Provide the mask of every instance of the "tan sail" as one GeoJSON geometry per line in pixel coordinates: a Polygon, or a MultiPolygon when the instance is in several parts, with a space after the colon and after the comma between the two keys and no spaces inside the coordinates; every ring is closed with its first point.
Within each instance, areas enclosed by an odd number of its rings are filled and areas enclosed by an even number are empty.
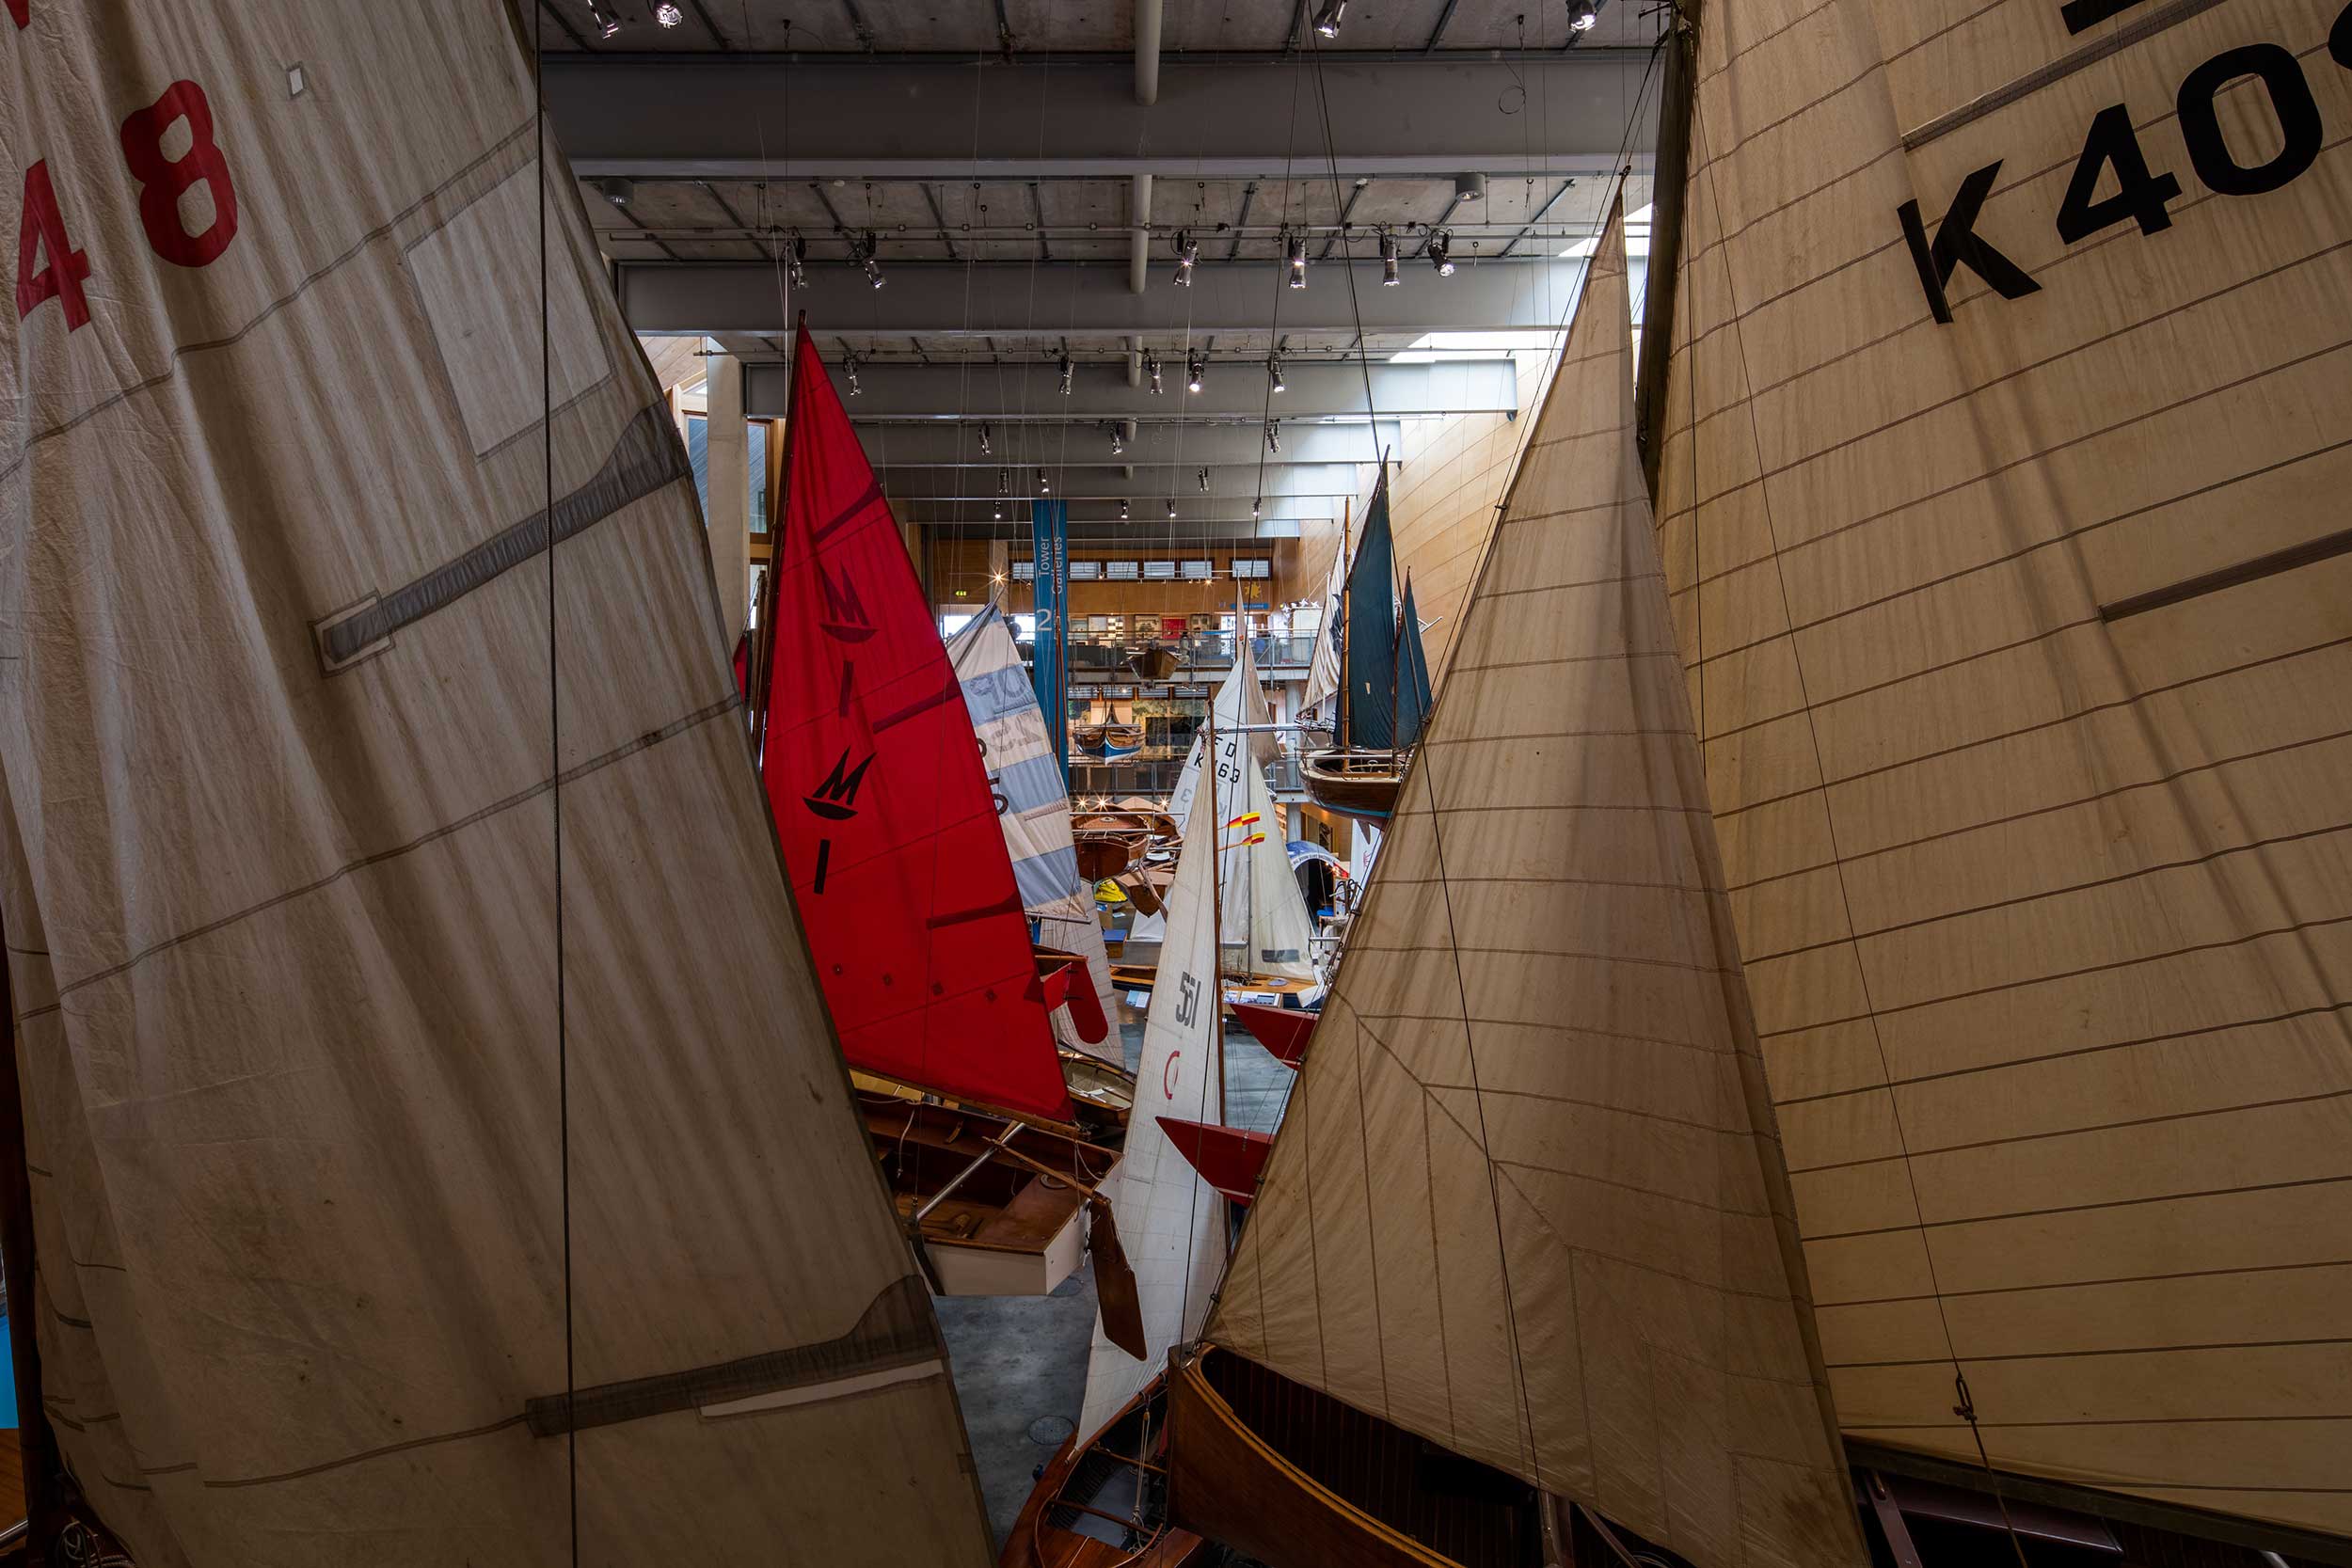
{"type": "Polygon", "coordinates": [[[701,526],[676,433],[614,307],[566,169],[538,159],[531,66],[501,6],[415,12],[302,0],[97,8],[33,0],[26,26],[0,22],[0,147],[43,166],[62,226],[43,251],[56,289],[0,325],[0,892],[33,1173],[40,1288],[15,1325],[39,1337],[53,1424],[74,1476],[143,1568],[700,1561],[982,1561],[988,1544],[935,1323],[866,1153],[751,773],[701,526]]]}
{"type": "Polygon", "coordinates": [[[2328,1531],[2352,1534],[2352,29],[2340,0],[2251,0],[2227,5],[1707,0],[1661,481],[1663,545],[1740,940],[1792,1174],[1836,1406],[1852,1437],[1996,1467],[2328,1531]],[[1914,202],[1923,262],[1915,265],[1902,214],[1914,202]]]}
{"type": "Polygon", "coordinates": [[[1631,357],[1621,220],[1612,220],[1463,629],[1443,701],[1407,776],[1370,900],[1354,932],[1206,1336],[1225,1348],[1464,1455],[1587,1504],[1706,1567],[1860,1561],[1847,1480],[1808,1340],[1801,1268],[1784,1241],[1786,1189],[1729,929],[1631,421],[1631,357]]]}

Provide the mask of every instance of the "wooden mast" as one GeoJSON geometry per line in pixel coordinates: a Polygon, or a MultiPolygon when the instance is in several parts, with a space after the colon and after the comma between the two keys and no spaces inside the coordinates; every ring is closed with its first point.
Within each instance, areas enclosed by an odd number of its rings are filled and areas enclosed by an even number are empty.
{"type": "Polygon", "coordinates": [[[761,582],[758,635],[747,665],[748,699],[754,705],[752,753],[755,771],[764,770],[765,744],[776,634],[775,603],[785,545],[784,524],[790,509],[791,449],[798,425],[797,334],[805,327],[805,310],[796,312],[794,350],[789,362],[783,451],[777,466],[779,481],[770,488],[770,560],[761,582]]]}

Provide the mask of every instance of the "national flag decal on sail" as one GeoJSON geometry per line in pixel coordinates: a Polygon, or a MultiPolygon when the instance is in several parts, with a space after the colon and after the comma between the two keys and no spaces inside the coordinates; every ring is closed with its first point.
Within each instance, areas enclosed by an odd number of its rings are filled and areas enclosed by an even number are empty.
{"type": "Polygon", "coordinates": [[[847,820],[856,815],[855,800],[865,775],[876,753],[870,752],[852,768],[849,765],[850,750],[845,748],[826,778],[812,794],[803,797],[803,802],[810,811],[831,820],[847,820]]]}
{"type": "Polygon", "coordinates": [[[817,623],[827,635],[844,642],[861,642],[871,637],[875,630],[857,594],[854,582],[845,574],[837,580],[819,560],[815,564],[825,605],[826,615],[817,623]]]}

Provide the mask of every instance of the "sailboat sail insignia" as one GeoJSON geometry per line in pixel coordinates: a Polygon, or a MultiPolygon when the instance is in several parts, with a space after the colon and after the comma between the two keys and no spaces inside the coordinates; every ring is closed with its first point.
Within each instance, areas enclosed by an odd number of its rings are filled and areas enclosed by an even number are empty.
{"type": "Polygon", "coordinates": [[[1367,905],[1359,914],[1204,1338],[1218,1348],[1177,1375],[1172,1513],[1185,1526],[1267,1556],[1280,1546],[1209,1485],[1220,1405],[1203,1378],[1235,1357],[1530,1485],[1581,1501],[1706,1568],[1865,1560],[1817,1354],[1772,1117],[1729,929],[1692,731],[1632,428],[1631,356],[1621,217],[1613,214],[1456,642],[1447,691],[1406,778],[1367,905]]]}
{"type": "Polygon", "coordinates": [[[875,476],[804,327],[796,340],[792,440],[773,595],[764,770],[786,858],[844,1053],[854,1067],[944,1095],[1044,1119],[1068,1120],[1071,1110],[1034,967],[1027,924],[963,695],[875,476]]]}
{"type": "MultiPolygon", "coordinates": [[[[570,173],[540,158],[532,70],[503,6],[437,12],[280,0],[97,7],[34,2],[0,26],[0,147],[39,158],[72,242],[46,253],[59,290],[0,319],[0,900],[40,1284],[8,1305],[17,1345],[37,1337],[46,1400],[26,1400],[107,1529],[151,1568],[524,1564],[771,1560],[780,1540],[810,1561],[982,1562],[989,1543],[938,1332],[860,1130],[749,768],[703,525],[675,434],[612,294],[570,173]],[[132,189],[157,145],[177,145],[175,177],[132,189]]],[[[791,775],[790,816],[836,758],[791,775]]]]}

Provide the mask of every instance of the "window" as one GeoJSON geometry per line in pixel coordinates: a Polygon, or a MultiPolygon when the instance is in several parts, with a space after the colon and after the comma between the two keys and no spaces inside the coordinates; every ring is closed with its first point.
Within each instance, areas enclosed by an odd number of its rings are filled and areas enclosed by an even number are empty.
{"type": "Polygon", "coordinates": [[[1182,562],[1182,577],[1185,581],[1209,581],[1213,575],[1213,562],[1204,560],[1188,560],[1182,562]]]}
{"type": "Polygon", "coordinates": [[[769,427],[765,420],[748,420],[748,464],[749,531],[756,536],[769,533],[767,482],[767,445],[769,427]]]}

